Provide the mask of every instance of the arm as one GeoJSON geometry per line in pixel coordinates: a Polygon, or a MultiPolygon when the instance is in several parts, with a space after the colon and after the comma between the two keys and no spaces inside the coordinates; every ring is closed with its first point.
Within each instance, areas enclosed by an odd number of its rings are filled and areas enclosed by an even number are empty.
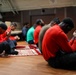
{"type": "Polygon", "coordinates": [[[62,32],[59,34],[58,35],[57,41],[58,45],[62,48],[60,49],[66,52],[73,52],[73,50],[69,42],[68,43],[68,38],[66,34],[63,32],[62,32]]]}
{"type": "Polygon", "coordinates": [[[71,45],[73,44],[76,39],[76,29],[73,33],[73,38],[69,41],[71,45]]]}
{"type": "Polygon", "coordinates": [[[11,35],[11,28],[9,26],[8,29],[6,31],[6,38],[8,39],[11,35]]]}

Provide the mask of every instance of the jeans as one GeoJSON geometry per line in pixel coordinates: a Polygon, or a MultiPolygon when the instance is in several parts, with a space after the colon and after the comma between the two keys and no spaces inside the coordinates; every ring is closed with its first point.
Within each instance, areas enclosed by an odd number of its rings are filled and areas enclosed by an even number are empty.
{"type": "Polygon", "coordinates": [[[28,41],[28,44],[34,44],[34,42],[35,41],[32,40],[28,41]]]}
{"type": "Polygon", "coordinates": [[[15,40],[12,40],[8,39],[7,41],[11,48],[11,49],[15,48],[17,44],[15,40]]]}

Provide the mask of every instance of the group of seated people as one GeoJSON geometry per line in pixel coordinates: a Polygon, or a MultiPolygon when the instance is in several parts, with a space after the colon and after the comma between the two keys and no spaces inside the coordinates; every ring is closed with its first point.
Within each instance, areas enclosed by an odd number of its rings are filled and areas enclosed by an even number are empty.
{"type": "MultiPolygon", "coordinates": [[[[26,28],[24,28],[28,31],[27,32],[27,33],[23,35],[27,37],[25,39],[28,44],[34,44],[38,47],[42,54],[42,55],[46,61],[47,61],[49,65],[55,68],[71,69],[76,69],[76,65],[75,67],[76,61],[76,29],[73,33],[73,38],[69,40],[68,35],[67,37],[67,33],[73,29],[74,28],[74,24],[72,18],[68,17],[65,18],[60,22],[59,18],[54,18],[50,23],[46,25],[42,19],[37,19],[35,24],[31,27],[29,28],[28,24],[27,22],[25,25],[26,28]],[[28,28],[27,30],[26,27],[27,28],[28,28]]],[[[6,24],[5,23],[1,23],[0,26],[0,54],[3,54],[5,56],[12,54],[13,54],[17,55],[18,53],[19,52],[15,51],[15,47],[16,47],[18,38],[16,37],[15,36],[12,40],[11,35],[11,31],[16,29],[17,26],[16,23],[11,23],[10,27],[7,28],[6,24]]]]}
{"type": "Polygon", "coordinates": [[[71,69],[76,69],[76,65],[75,67],[76,63],[76,31],[74,31],[73,36],[73,37],[70,41],[67,35],[67,33],[73,29],[74,28],[74,24],[72,18],[68,17],[67,17],[65,18],[60,22],[59,18],[55,18],[47,25],[45,25],[42,19],[38,19],[34,25],[30,28],[29,29],[27,33],[27,34],[26,38],[27,37],[26,41],[30,44],[36,44],[37,46],[40,50],[42,54],[42,55],[46,61],[47,61],[49,65],[55,68],[71,69]]]}

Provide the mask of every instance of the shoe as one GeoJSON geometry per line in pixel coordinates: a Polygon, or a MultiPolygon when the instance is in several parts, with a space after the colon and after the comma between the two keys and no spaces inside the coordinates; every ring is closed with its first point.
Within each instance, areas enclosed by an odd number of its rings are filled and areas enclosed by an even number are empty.
{"type": "Polygon", "coordinates": [[[12,49],[10,49],[12,50],[8,53],[14,55],[18,55],[18,51],[16,51],[12,49]]]}
{"type": "Polygon", "coordinates": [[[16,51],[11,51],[10,54],[14,55],[18,55],[18,52],[16,51]]]}

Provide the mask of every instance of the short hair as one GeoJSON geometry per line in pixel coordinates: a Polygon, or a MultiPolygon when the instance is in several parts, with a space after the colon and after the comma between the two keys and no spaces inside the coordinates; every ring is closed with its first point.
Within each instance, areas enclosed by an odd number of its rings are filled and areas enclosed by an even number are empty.
{"type": "Polygon", "coordinates": [[[7,30],[7,27],[5,23],[0,23],[0,27],[5,30],[7,30]]]}
{"type": "Polygon", "coordinates": [[[41,24],[42,20],[43,19],[37,19],[36,22],[36,24],[41,24]]]}
{"type": "Polygon", "coordinates": [[[55,24],[59,24],[60,22],[59,18],[57,17],[52,20],[53,21],[57,23],[55,24]]]}
{"type": "Polygon", "coordinates": [[[74,28],[74,24],[71,18],[68,17],[64,19],[63,18],[62,22],[69,25],[70,27],[74,28]]]}
{"type": "Polygon", "coordinates": [[[17,27],[17,23],[16,22],[12,22],[11,25],[17,27]]]}

